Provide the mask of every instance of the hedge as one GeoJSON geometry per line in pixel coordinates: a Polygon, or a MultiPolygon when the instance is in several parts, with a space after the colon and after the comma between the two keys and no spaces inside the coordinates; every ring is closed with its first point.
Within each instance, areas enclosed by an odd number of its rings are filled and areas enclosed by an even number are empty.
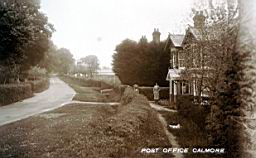
{"type": "Polygon", "coordinates": [[[111,85],[104,82],[105,81],[100,81],[91,79],[81,78],[74,77],[66,75],[63,77],[67,77],[65,78],[69,79],[79,85],[85,87],[100,87],[102,89],[108,89],[113,87],[111,85]]]}
{"type": "Polygon", "coordinates": [[[31,84],[32,91],[35,93],[38,93],[43,91],[49,88],[49,79],[47,78],[39,78],[41,79],[30,81],[27,82],[30,84],[31,84]]]}
{"type": "Polygon", "coordinates": [[[22,83],[18,84],[14,84],[0,85],[0,106],[6,105],[9,104],[25,99],[33,96],[33,94],[32,89],[30,84],[26,83],[22,83]]]}
{"type": "Polygon", "coordinates": [[[24,83],[16,83],[10,84],[0,85],[0,106],[7,105],[24,99],[29,98],[33,96],[33,93],[38,93],[43,91],[49,88],[49,79],[47,78],[39,78],[41,79],[30,81],[28,81],[24,83]]]}
{"type": "Polygon", "coordinates": [[[196,104],[192,101],[194,101],[194,96],[188,95],[179,95],[177,99],[177,109],[179,113],[179,115],[183,117],[193,121],[195,123],[196,123],[199,128],[203,130],[205,129],[206,122],[206,118],[209,112],[209,109],[206,107],[204,107],[200,104],[196,104]]]}
{"type": "MultiPolygon", "coordinates": [[[[148,157],[148,155],[144,155],[140,152],[142,148],[156,146],[170,146],[168,139],[164,131],[161,123],[158,118],[157,113],[154,109],[151,108],[147,99],[145,96],[138,94],[134,92],[132,87],[128,87],[124,92],[121,101],[121,105],[118,106],[118,109],[116,114],[109,118],[104,121],[104,126],[107,127],[105,130],[103,128],[102,132],[107,134],[109,138],[116,137],[115,142],[122,140],[118,147],[114,142],[113,145],[114,150],[113,152],[113,157],[126,157],[127,154],[131,157],[148,157]],[[126,153],[129,151],[133,151],[131,153],[126,153]]],[[[159,152],[159,155],[153,157],[164,157],[159,152]]]]}

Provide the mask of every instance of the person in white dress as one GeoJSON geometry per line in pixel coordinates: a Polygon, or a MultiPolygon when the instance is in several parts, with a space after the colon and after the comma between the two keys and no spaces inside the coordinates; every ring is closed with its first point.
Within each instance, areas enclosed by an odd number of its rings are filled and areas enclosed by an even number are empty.
{"type": "Polygon", "coordinates": [[[153,88],[153,92],[155,104],[156,102],[157,104],[160,98],[159,95],[160,88],[157,83],[156,84],[153,88]]]}

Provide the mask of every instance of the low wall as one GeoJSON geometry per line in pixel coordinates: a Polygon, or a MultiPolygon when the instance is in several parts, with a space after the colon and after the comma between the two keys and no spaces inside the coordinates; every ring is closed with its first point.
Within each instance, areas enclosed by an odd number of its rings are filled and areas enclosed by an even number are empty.
{"type": "MultiPolygon", "coordinates": [[[[143,86],[139,87],[139,93],[147,97],[148,100],[152,101],[154,100],[153,91],[153,87],[141,87],[143,86]]],[[[170,94],[169,93],[169,87],[160,87],[160,89],[159,93],[160,99],[169,99],[170,94]]],[[[121,94],[123,94],[125,89],[129,86],[127,85],[122,85],[120,86],[121,92],[121,94]]]]}

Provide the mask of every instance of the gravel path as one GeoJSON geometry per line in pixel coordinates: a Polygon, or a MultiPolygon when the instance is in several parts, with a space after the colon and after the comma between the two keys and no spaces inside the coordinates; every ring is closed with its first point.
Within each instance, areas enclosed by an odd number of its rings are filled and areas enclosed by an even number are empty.
{"type": "Polygon", "coordinates": [[[152,103],[150,103],[150,106],[156,110],[159,111],[164,111],[173,112],[177,112],[177,110],[174,110],[166,108],[156,104],[152,103]]]}
{"type": "MultiPolygon", "coordinates": [[[[168,125],[164,117],[159,113],[158,112],[158,117],[163,126],[165,132],[167,136],[170,143],[171,145],[172,143],[172,148],[180,148],[180,147],[177,141],[176,142],[176,137],[171,133],[170,133],[168,129],[167,130],[168,125]]],[[[150,103],[150,106],[156,110],[159,111],[175,112],[177,112],[176,110],[172,110],[161,106],[153,103],[150,103]]],[[[176,157],[174,158],[183,158],[183,155],[180,153],[174,153],[172,154],[176,157]]]]}

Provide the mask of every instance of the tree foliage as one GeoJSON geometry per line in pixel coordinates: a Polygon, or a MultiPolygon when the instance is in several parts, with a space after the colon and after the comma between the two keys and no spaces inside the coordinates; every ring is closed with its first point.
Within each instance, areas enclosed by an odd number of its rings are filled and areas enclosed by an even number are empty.
{"type": "MultiPolygon", "coordinates": [[[[214,5],[211,5],[210,11],[205,11],[208,17],[208,24],[201,32],[203,41],[199,45],[199,46],[195,51],[199,52],[196,57],[187,56],[188,60],[199,58],[200,60],[200,68],[198,72],[201,83],[202,89],[207,88],[210,90],[209,95],[211,99],[207,120],[207,124],[206,128],[209,136],[209,145],[213,147],[225,148],[226,151],[224,155],[218,155],[223,158],[240,158],[245,157],[245,153],[244,142],[248,141],[245,130],[245,112],[247,108],[251,103],[249,98],[252,97],[252,92],[251,88],[255,81],[249,81],[248,77],[244,73],[252,68],[245,64],[250,58],[248,51],[244,51],[244,49],[238,49],[238,35],[240,27],[240,22],[239,3],[234,3],[234,1],[226,1],[225,5],[214,8],[214,5]],[[211,67],[210,71],[207,71],[204,66],[211,67]]],[[[191,66],[193,63],[186,62],[191,66]]]]}
{"type": "MultiPolygon", "coordinates": [[[[239,8],[239,2],[235,0],[223,0],[223,4],[217,7],[209,0],[210,4],[210,8],[203,11],[207,18],[207,22],[205,26],[199,30],[201,37],[200,41],[193,42],[185,48],[186,56],[186,65],[187,69],[182,73],[191,80],[195,80],[199,84],[198,95],[206,89],[209,91],[210,103],[207,108],[208,114],[206,122],[206,129],[209,140],[209,147],[225,148],[225,154],[217,155],[215,157],[228,158],[240,158],[247,157],[244,144],[249,140],[245,131],[249,129],[246,125],[245,110],[251,109],[253,93],[252,89],[256,79],[251,78],[253,73],[250,73],[250,79],[246,73],[247,72],[252,72],[252,66],[249,65],[251,56],[250,52],[252,49],[239,46],[239,37],[241,22],[241,14],[239,8]]],[[[248,47],[252,42],[246,41],[248,47]]]]}
{"type": "Polygon", "coordinates": [[[97,56],[93,55],[89,55],[85,57],[80,59],[81,61],[82,66],[83,64],[82,68],[83,70],[81,71],[87,74],[91,77],[93,77],[96,72],[99,68],[99,61],[97,56]]]}
{"type": "Polygon", "coordinates": [[[165,41],[158,44],[154,43],[155,42],[148,43],[146,38],[142,37],[138,43],[134,41],[127,39],[123,41],[118,45],[116,47],[116,52],[113,56],[113,70],[120,79],[123,84],[131,85],[136,84],[146,86],[152,86],[156,83],[162,86],[167,86],[168,82],[166,81],[166,77],[168,70],[170,60],[170,56],[167,49],[165,51],[165,41]]]}
{"type": "Polygon", "coordinates": [[[54,30],[52,25],[48,23],[47,17],[40,11],[39,1],[33,0],[1,0],[0,3],[0,64],[8,67],[10,71],[16,68],[19,73],[20,70],[28,70],[32,66],[36,65],[42,60],[44,56],[44,52],[48,49],[49,38],[50,38],[54,30]]]}
{"type": "Polygon", "coordinates": [[[66,74],[72,71],[73,66],[74,68],[75,63],[75,59],[74,59],[72,54],[69,50],[65,48],[62,48],[58,49],[51,41],[48,51],[46,52],[44,60],[43,59],[40,63],[40,67],[47,68],[45,69],[49,72],[53,72],[57,73],[66,74]]]}

